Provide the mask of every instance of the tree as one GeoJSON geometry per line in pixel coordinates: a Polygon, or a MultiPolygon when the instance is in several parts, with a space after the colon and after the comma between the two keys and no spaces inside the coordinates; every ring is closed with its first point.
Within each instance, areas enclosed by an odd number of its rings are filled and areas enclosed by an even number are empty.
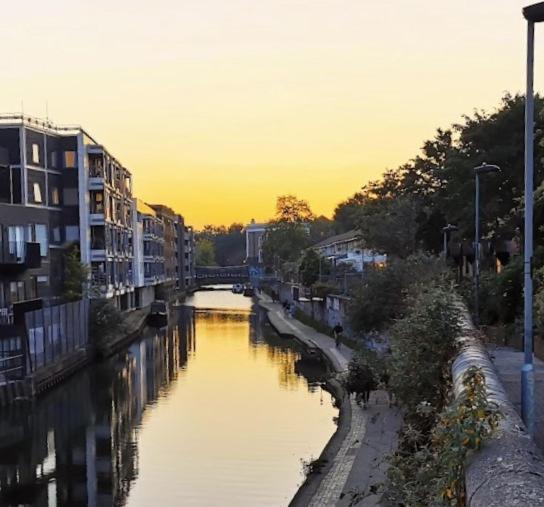
{"type": "Polygon", "coordinates": [[[203,239],[212,241],[215,255],[215,264],[221,266],[226,266],[241,265],[244,261],[246,252],[245,237],[243,230],[243,225],[239,223],[234,223],[227,227],[219,226],[207,225],[200,231],[196,235],[197,242],[203,239]]]}
{"type": "Polygon", "coordinates": [[[65,268],[63,288],[63,298],[67,301],[76,301],[82,298],[85,290],[88,283],[89,273],[88,267],[81,263],[79,250],[77,246],[73,246],[65,252],[65,268]]]}
{"type": "Polygon", "coordinates": [[[212,266],[216,264],[215,257],[215,252],[214,245],[212,241],[207,239],[199,239],[196,243],[196,264],[200,266],[212,266]]]}
{"type": "Polygon", "coordinates": [[[276,211],[276,217],[271,221],[263,243],[263,261],[269,267],[280,267],[283,263],[298,261],[303,250],[309,246],[311,242],[309,234],[309,223],[313,218],[313,214],[307,202],[299,199],[292,195],[285,195],[277,198],[276,211]]]}
{"type": "Polygon", "coordinates": [[[299,268],[300,279],[304,286],[309,287],[318,281],[320,272],[320,257],[314,250],[310,248],[305,253],[301,261],[299,268]]]}
{"type": "Polygon", "coordinates": [[[275,221],[281,223],[307,223],[313,220],[314,216],[307,201],[300,199],[293,195],[284,195],[277,198],[276,209],[276,216],[275,221]]]}

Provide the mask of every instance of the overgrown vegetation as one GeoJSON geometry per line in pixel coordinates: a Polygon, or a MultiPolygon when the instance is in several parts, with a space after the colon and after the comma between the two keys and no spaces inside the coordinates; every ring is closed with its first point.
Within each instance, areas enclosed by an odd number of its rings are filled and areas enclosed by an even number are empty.
{"type": "Polygon", "coordinates": [[[64,259],[65,267],[63,290],[63,299],[69,302],[80,300],[83,296],[89,282],[89,271],[88,267],[81,263],[79,250],[77,246],[71,246],[65,253],[64,259]]]}
{"type": "Polygon", "coordinates": [[[89,328],[91,340],[95,343],[105,341],[109,338],[123,332],[125,328],[124,320],[122,312],[116,308],[114,304],[109,299],[91,299],[89,328]]]}

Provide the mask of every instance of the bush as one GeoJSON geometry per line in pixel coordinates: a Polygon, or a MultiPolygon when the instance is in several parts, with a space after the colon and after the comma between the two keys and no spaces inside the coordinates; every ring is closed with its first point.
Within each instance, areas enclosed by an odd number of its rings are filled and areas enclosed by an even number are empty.
{"type": "Polygon", "coordinates": [[[416,415],[418,405],[423,402],[430,403],[432,407],[440,410],[448,388],[444,381],[448,375],[448,366],[456,347],[456,340],[460,332],[460,318],[459,301],[448,286],[433,285],[423,290],[409,301],[406,315],[395,323],[391,330],[391,341],[392,355],[390,367],[390,385],[406,410],[409,417],[416,415]]]}
{"type": "Polygon", "coordinates": [[[412,505],[465,505],[465,487],[464,480],[465,464],[469,454],[479,449],[483,441],[491,436],[498,424],[501,415],[496,404],[488,401],[485,386],[485,377],[479,368],[471,367],[463,376],[464,392],[447,408],[437,418],[432,407],[427,404],[420,404],[419,411],[429,417],[436,419],[436,423],[430,432],[425,433],[412,426],[405,427],[399,439],[399,448],[391,460],[391,465],[388,470],[385,491],[382,501],[385,506],[412,505]]]}
{"type": "Polygon", "coordinates": [[[104,340],[113,335],[123,332],[124,328],[124,319],[123,315],[110,300],[104,299],[95,299],[91,300],[90,315],[90,337],[95,343],[99,341],[104,340]]]}
{"type": "Polygon", "coordinates": [[[406,295],[417,291],[419,287],[427,285],[431,280],[440,279],[445,279],[450,275],[443,261],[434,257],[421,254],[412,256],[404,260],[396,259],[389,261],[385,268],[368,269],[365,274],[362,286],[355,294],[349,312],[349,316],[352,329],[358,332],[366,333],[377,330],[381,330],[403,314],[406,308],[406,295]]]}

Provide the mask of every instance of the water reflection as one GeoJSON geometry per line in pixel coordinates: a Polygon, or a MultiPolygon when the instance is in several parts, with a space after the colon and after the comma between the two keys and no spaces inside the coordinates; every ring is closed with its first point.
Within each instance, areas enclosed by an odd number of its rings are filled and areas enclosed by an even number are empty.
{"type": "Polygon", "coordinates": [[[336,414],[328,394],[321,393],[319,385],[324,375],[323,365],[305,356],[297,346],[275,335],[270,329],[261,313],[247,310],[206,312],[183,307],[176,309],[173,325],[162,330],[146,330],[142,337],[124,352],[101,364],[85,370],[39,400],[32,409],[13,407],[0,415],[0,505],[69,506],[146,505],[286,505],[301,481],[299,459],[317,455],[334,429],[332,419],[336,414]]]}

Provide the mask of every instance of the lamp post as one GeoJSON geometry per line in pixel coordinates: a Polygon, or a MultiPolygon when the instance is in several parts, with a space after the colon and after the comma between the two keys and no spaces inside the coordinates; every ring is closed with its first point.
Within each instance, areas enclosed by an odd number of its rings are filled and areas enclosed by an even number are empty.
{"type": "Polygon", "coordinates": [[[450,224],[446,224],[448,225],[442,228],[443,238],[443,250],[444,258],[446,261],[447,255],[447,250],[448,234],[452,232],[458,231],[458,227],[454,225],[450,224]]]}
{"type": "Polygon", "coordinates": [[[475,178],[475,230],[474,259],[474,321],[477,326],[479,325],[479,297],[480,259],[480,190],[479,192],[480,183],[479,179],[481,175],[500,172],[500,168],[497,166],[484,163],[483,164],[474,168],[475,178]]]}
{"type": "Polygon", "coordinates": [[[540,2],[523,8],[523,15],[527,21],[527,52],[526,85],[525,122],[525,184],[524,191],[525,197],[524,238],[524,363],[521,374],[522,391],[521,395],[522,417],[530,434],[534,435],[534,377],[533,354],[533,292],[532,269],[533,241],[533,197],[534,185],[533,181],[534,157],[534,93],[533,89],[534,69],[534,24],[544,21],[544,2],[540,2]]]}

